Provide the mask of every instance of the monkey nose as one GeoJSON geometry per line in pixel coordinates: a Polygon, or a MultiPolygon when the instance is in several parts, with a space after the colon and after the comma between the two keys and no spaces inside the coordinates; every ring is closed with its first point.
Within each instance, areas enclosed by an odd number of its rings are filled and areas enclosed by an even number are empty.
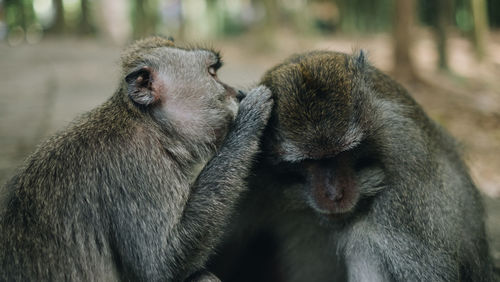
{"type": "Polygon", "coordinates": [[[236,93],[236,98],[237,98],[240,103],[241,101],[246,95],[246,93],[241,90],[238,90],[237,95],[236,93]]]}
{"type": "Polygon", "coordinates": [[[343,191],[342,191],[339,189],[338,189],[335,194],[332,200],[337,201],[339,201],[343,199],[343,191]]]}
{"type": "Polygon", "coordinates": [[[330,185],[326,185],[326,189],[327,188],[324,192],[325,199],[329,199],[331,201],[337,202],[342,200],[343,196],[343,191],[341,187],[338,187],[330,185]]]}

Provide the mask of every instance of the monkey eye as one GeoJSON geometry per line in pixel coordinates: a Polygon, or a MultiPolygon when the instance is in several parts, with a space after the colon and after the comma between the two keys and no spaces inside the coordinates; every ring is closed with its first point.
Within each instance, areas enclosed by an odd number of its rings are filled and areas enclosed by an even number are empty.
{"type": "Polygon", "coordinates": [[[216,76],[216,68],[214,66],[210,66],[208,69],[209,74],[214,77],[216,76]]]}

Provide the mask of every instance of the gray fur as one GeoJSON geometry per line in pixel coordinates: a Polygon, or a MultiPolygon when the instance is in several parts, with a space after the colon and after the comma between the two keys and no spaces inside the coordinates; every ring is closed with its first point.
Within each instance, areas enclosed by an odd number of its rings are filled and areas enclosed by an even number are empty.
{"type": "MultiPolygon", "coordinates": [[[[234,218],[232,226],[218,254],[211,263],[211,270],[225,281],[493,281],[492,268],[484,227],[484,212],[479,193],[470,177],[455,141],[447,132],[431,120],[402,87],[387,76],[360,59],[363,55],[350,56],[342,53],[318,51],[294,56],[265,74],[263,81],[274,93],[275,107],[269,126],[264,136],[264,150],[249,182],[250,192],[243,200],[239,216],[234,218]],[[360,194],[353,198],[352,207],[342,212],[318,206],[320,196],[315,194],[311,164],[316,164],[336,177],[346,171],[353,171],[355,184],[349,187],[360,194]],[[329,142],[317,142],[320,135],[327,135],[329,142]],[[254,251],[258,245],[266,246],[265,250],[254,251]]],[[[324,181],[331,181],[329,173],[324,181]]]]}
{"type": "MultiPolygon", "coordinates": [[[[236,201],[245,189],[244,179],[248,174],[253,156],[258,150],[260,136],[270,114],[272,103],[269,90],[264,87],[255,88],[241,103],[236,117],[235,90],[208,74],[207,68],[217,60],[217,54],[209,50],[177,48],[171,41],[160,38],[150,38],[133,44],[123,55],[123,80],[115,94],[106,102],[77,120],[69,127],[39,146],[9,183],[1,189],[3,195],[0,220],[0,281],[182,281],[204,267],[205,262],[220,238],[236,201]],[[149,81],[139,77],[134,71],[145,67],[153,79],[149,81]],[[135,101],[131,92],[140,94],[135,101]],[[148,103],[143,103],[146,96],[151,98],[148,103]]],[[[199,275],[201,281],[218,281],[211,274],[199,275]]]]}

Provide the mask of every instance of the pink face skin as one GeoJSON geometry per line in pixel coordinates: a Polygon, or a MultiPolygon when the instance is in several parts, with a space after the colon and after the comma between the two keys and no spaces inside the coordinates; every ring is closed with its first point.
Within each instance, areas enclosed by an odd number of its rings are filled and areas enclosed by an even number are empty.
{"type": "Polygon", "coordinates": [[[238,109],[238,101],[236,97],[236,91],[231,87],[221,82],[217,76],[217,70],[221,65],[220,58],[217,53],[209,50],[201,49],[188,50],[170,47],[155,48],[150,54],[145,55],[135,70],[131,71],[126,80],[129,86],[129,96],[135,103],[149,108],[158,121],[166,125],[188,140],[198,143],[213,144],[217,145],[224,137],[231,124],[236,116],[238,109]]]}
{"type": "Polygon", "coordinates": [[[309,190],[309,202],[315,210],[323,214],[330,215],[338,215],[346,213],[353,210],[359,199],[360,194],[357,185],[354,171],[352,167],[351,159],[348,153],[342,153],[333,159],[327,160],[313,160],[304,162],[305,169],[307,172],[307,185],[309,190]]]}

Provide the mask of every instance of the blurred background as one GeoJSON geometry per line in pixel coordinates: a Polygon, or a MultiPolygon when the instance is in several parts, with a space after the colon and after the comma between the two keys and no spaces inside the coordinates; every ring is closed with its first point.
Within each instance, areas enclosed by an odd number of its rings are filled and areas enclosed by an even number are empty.
{"type": "Polygon", "coordinates": [[[349,52],[360,49],[366,50],[371,62],[403,83],[429,114],[462,142],[473,177],[483,194],[488,211],[488,231],[492,241],[493,255],[500,265],[500,0],[216,0],[0,0],[0,183],[4,182],[44,138],[67,125],[72,119],[106,100],[118,86],[119,56],[123,47],[135,39],[154,34],[173,36],[179,42],[193,42],[211,46],[221,51],[226,62],[219,75],[222,80],[237,87],[249,87],[257,83],[265,70],[294,53],[315,49],[323,49],[349,52]]]}

